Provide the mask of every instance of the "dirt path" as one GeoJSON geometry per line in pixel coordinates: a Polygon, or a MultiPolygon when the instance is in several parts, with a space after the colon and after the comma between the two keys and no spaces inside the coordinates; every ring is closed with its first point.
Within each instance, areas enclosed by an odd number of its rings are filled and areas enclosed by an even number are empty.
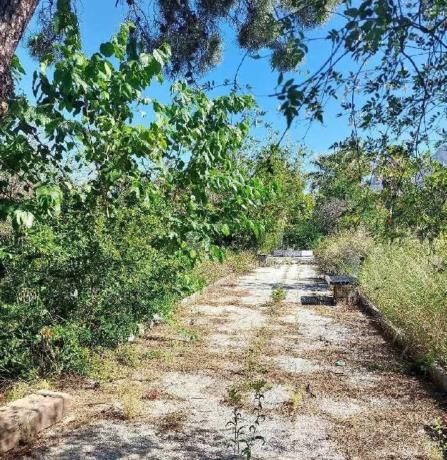
{"type": "Polygon", "coordinates": [[[251,448],[254,459],[442,459],[425,428],[442,415],[441,401],[430,385],[409,374],[408,367],[384,341],[369,319],[354,308],[343,306],[300,306],[300,296],[324,290],[313,265],[294,264],[259,268],[247,275],[215,287],[193,304],[182,307],[179,324],[155,328],[145,339],[139,340],[122,360],[125,370],[119,369],[98,389],[71,388],[75,401],[74,417],[39,441],[30,457],[42,459],[234,459],[230,421],[235,406],[240,406],[241,423],[251,425],[255,420],[255,392],[264,394],[262,413],[258,418],[257,433],[264,437],[265,445],[258,439],[251,448]],[[286,297],[281,301],[281,290],[275,290],[279,284],[285,288],[286,297]]]}

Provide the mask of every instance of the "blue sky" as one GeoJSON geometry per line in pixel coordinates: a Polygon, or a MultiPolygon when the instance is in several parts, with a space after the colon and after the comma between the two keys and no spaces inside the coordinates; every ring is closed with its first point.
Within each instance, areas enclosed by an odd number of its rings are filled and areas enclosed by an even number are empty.
{"type": "MultiPolygon", "coordinates": [[[[337,118],[336,115],[339,110],[339,104],[331,101],[326,107],[324,124],[316,123],[312,124],[309,130],[307,123],[295,122],[288,134],[288,139],[305,145],[309,153],[305,162],[307,166],[313,156],[327,152],[334,142],[344,139],[351,132],[345,117],[337,118]]],[[[100,43],[108,40],[118,29],[119,25],[125,16],[125,10],[122,6],[115,9],[113,0],[97,0],[89,2],[82,2],[79,8],[80,21],[84,50],[88,55],[98,50],[100,43]]],[[[271,70],[268,58],[256,60],[246,59],[239,72],[239,83],[243,86],[249,84],[252,88],[251,92],[255,97],[260,108],[266,112],[265,121],[271,125],[272,129],[282,132],[285,127],[285,119],[277,110],[279,104],[276,98],[267,96],[274,91],[278,76],[277,72],[271,70]]],[[[223,61],[201,80],[206,81],[222,82],[227,78],[232,79],[244,54],[237,46],[234,34],[229,28],[225,33],[223,61]]],[[[311,42],[310,51],[298,72],[302,74],[316,68],[328,54],[328,44],[323,40],[316,40],[311,42]]],[[[30,58],[23,44],[19,48],[17,53],[28,75],[21,82],[22,89],[29,95],[31,88],[32,74],[38,64],[30,58]]],[[[169,101],[169,87],[172,82],[167,81],[162,85],[154,84],[148,91],[148,96],[165,101],[169,101]]],[[[333,24],[330,23],[321,28],[311,32],[313,37],[324,37],[333,24]]],[[[258,138],[266,137],[269,131],[264,128],[259,128],[253,131],[253,135],[258,138]]],[[[228,89],[221,89],[212,94],[223,94],[228,89]]],[[[34,20],[29,26],[28,31],[35,29],[34,20]]],[[[299,77],[297,73],[289,75],[299,77]]]]}

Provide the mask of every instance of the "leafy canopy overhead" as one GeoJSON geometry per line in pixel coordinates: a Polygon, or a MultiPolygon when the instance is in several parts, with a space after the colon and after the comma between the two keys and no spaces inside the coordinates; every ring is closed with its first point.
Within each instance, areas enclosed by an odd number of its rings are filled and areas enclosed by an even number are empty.
{"type": "MultiPolygon", "coordinates": [[[[339,99],[342,114],[347,114],[355,137],[371,136],[375,143],[374,148],[398,141],[405,142],[408,150],[417,152],[421,145],[432,147],[445,142],[446,88],[447,6],[444,0],[421,1],[381,0],[251,0],[245,3],[234,0],[213,1],[203,0],[159,1],[150,4],[144,0],[111,0],[111,8],[120,3],[127,6],[128,15],[136,25],[132,34],[135,46],[150,52],[168,42],[172,48],[172,58],[165,70],[172,75],[183,74],[194,84],[195,78],[215,66],[221,59],[224,32],[229,26],[234,30],[239,45],[249,57],[257,59],[267,52],[273,69],[280,73],[276,90],[272,95],[281,101],[281,110],[285,116],[288,129],[297,117],[323,122],[325,105],[330,98],[339,99]],[[307,55],[316,51],[321,57],[320,62],[311,73],[292,74],[285,79],[283,73],[296,71],[307,55]],[[313,44],[317,38],[310,31],[327,21],[326,36],[322,37],[323,48],[316,48],[313,44]]],[[[76,0],[45,0],[41,9],[42,30],[30,43],[34,53],[40,56],[52,51],[52,44],[63,35],[64,27],[76,23],[76,0]]],[[[236,76],[233,85],[237,86],[236,76]]]]}
{"type": "Polygon", "coordinates": [[[328,98],[341,98],[342,113],[348,114],[354,137],[371,136],[371,140],[375,141],[374,148],[382,148],[394,141],[405,142],[405,148],[412,152],[418,151],[421,145],[433,147],[446,141],[445,121],[447,105],[446,81],[447,57],[447,3],[443,0],[424,1],[414,0],[403,2],[396,0],[366,0],[360,1],[344,0],[336,11],[342,26],[330,30],[326,39],[331,45],[331,52],[323,58],[321,66],[312,74],[301,79],[290,79],[284,83],[280,77],[277,96],[284,101],[281,108],[287,118],[289,127],[294,118],[304,111],[308,118],[322,121],[324,105],[328,98]]]}
{"type": "MultiPolygon", "coordinates": [[[[171,75],[183,74],[191,78],[204,73],[221,61],[223,50],[223,36],[227,27],[232,28],[236,34],[238,45],[253,57],[258,57],[258,52],[265,48],[271,50],[271,62],[273,67],[283,70],[295,69],[304,56],[306,48],[300,39],[302,31],[320,24],[326,20],[337,0],[253,0],[242,2],[238,0],[181,0],[161,0],[153,3],[145,0],[110,0],[110,8],[121,4],[126,6],[128,17],[136,26],[134,34],[145,51],[151,51],[158,48],[164,43],[169,43],[172,50],[172,58],[167,68],[171,75]]],[[[30,47],[35,55],[41,56],[52,50],[52,44],[60,39],[66,25],[76,23],[76,0],[44,0],[39,13],[41,31],[30,40],[30,47]]]]}
{"type": "Polygon", "coordinates": [[[55,61],[54,72],[47,72],[48,61],[43,60],[39,72],[35,71],[33,89],[38,102],[34,106],[20,96],[12,101],[10,113],[0,129],[0,155],[4,161],[2,170],[6,177],[17,177],[25,187],[13,200],[4,198],[1,203],[3,217],[12,218],[18,227],[30,227],[34,218],[59,212],[65,196],[75,196],[82,208],[102,207],[107,216],[113,215],[123,190],[131,191],[138,200],[148,204],[162,200],[172,204],[166,211],[166,233],[159,236],[179,249],[200,248],[213,251],[212,243],[218,235],[227,236],[231,231],[247,228],[259,235],[263,228],[246,217],[246,210],[259,204],[270,193],[259,181],[245,174],[239,152],[249,129],[249,115],[254,104],[251,97],[232,94],[211,100],[203,92],[189,88],[184,82],[173,85],[171,103],[166,106],[142,94],[154,78],[162,79],[162,68],[169,61],[170,51],[166,46],[149,53],[137,53],[129,46],[133,24],[125,23],[115,37],[100,46],[100,51],[88,58],[81,50],[76,27],[68,33],[62,45],[58,45],[59,59],[55,61]],[[143,108],[152,112],[155,119],[145,126],[134,124],[134,110],[143,108]]]}

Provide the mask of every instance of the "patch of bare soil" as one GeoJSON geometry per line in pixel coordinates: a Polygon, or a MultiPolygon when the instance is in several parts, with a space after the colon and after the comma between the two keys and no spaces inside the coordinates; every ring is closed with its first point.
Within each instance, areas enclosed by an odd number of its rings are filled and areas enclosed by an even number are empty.
{"type": "Polygon", "coordinates": [[[443,416],[442,399],[428,382],[408,373],[408,366],[383,339],[370,320],[355,308],[344,305],[317,307],[299,305],[299,296],[325,292],[325,288],[312,265],[285,264],[259,268],[247,275],[220,284],[190,305],[181,306],[174,324],[158,326],[127,348],[105,358],[98,369],[99,384],[88,385],[84,382],[65,382],[60,386],[74,395],[74,411],[69,419],[37,440],[33,446],[20,452],[23,458],[46,459],[223,459],[244,458],[242,451],[246,446],[255,459],[442,459],[440,450],[426,429],[443,416]],[[283,289],[284,300],[274,301],[273,291],[283,289]],[[235,425],[242,430],[235,435],[235,425]]]}

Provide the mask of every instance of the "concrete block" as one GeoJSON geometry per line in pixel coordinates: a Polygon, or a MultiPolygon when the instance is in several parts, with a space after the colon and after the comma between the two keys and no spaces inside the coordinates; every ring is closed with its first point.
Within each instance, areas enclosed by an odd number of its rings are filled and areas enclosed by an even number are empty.
{"type": "Polygon", "coordinates": [[[302,305],[327,305],[331,306],[335,305],[334,297],[332,296],[320,295],[314,295],[310,296],[301,296],[300,300],[302,305]]]}
{"type": "Polygon", "coordinates": [[[64,393],[43,390],[19,400],[14,401],[5,406],[0,407],[0,453],[3,453],[15,447],[21,442],[26,442],[33,438],[41,431],[60,421],[67,413],[70,409],[71,405],[71,400],[69,395],[64,393]]]}

